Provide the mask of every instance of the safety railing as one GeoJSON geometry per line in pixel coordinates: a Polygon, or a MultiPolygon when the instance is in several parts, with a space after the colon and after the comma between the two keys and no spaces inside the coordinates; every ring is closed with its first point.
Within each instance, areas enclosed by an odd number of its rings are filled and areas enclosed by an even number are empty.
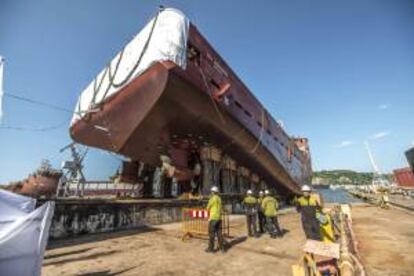
{"type": "MultiPolygon", "coordinates": [[[[182,208],[182,231],[183,233],[182,240],[193,237],[200,238],[208,238],[209,213],[208,210],[201,208],[182,208]]],[[[230,237],[230,224],[228,212],[222,210],[221,218],[222,222],[221,227],[221,233],[223,238],[230,237]]]]}

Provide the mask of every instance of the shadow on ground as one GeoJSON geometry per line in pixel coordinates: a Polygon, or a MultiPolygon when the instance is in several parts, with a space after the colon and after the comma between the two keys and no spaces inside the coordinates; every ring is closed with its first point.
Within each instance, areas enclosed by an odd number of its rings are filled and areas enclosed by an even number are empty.
{"type": "Polygon", "coordinates": [[[97,258],[106,256],[114,254],[121,251],[117,250],[111,250],[113,251],[101,252],[97,253],[82,257],[76,257],[64,259],[65,260],[52,261],[45,263],[44,266],[56,265],[60,265],[72,262],[89,260],[93,260],[97,258]]]}
{"type": "Polygon", "coordinates": [[[113,232],[102,233],[88,234],[74,236],[51,240],[48,243],[47,249],[54,249],[69,246],[84,244],[97,242],[116,238],[129,236],[144,233],[160,231],[160,229],[154,227],[148,226],[143,226],[138,228],[126,230],[117,230],[113,232]]]}
{"type": "Polygon", "coordinates": [[[132,267],[115,272],[112,272],[109,270],[100,271],[94,272],[80,274],[77,274],[77,276],[113,276],[122,274],[131,270],[135,268],[135,267],[136,266],[132,267]]]}

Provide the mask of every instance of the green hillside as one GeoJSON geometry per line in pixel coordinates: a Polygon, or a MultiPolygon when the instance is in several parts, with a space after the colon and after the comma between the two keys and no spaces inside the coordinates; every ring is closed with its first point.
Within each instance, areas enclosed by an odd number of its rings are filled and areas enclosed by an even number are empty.
{"type": "MultiPolygon", "coordinates": [[[[348,170],[323,170],[321,171],[314,172],[312,181],[314,185],[315,184],[325,185],[332,184],[345,184],[360,185],[369,184],[372,182],[373,174],[372,172],[359,172],[348,170]]],[[[392,180],[392,174],[384,174],[390,180],[392,180]]]]}

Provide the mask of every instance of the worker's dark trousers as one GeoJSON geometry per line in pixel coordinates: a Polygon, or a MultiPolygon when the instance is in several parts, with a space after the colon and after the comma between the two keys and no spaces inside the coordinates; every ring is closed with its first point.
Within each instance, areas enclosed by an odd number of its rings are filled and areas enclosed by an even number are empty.
{"type": "Polygon", "coordinates": [[[264,213],[259,211],[258,214],[259,227],[259,231],[260,233],[264,233],[265,230],[266,220],[264,213]]]}
{"type": "Polygon", "coordinates": [[[223,243],[221,227],[222,221],[220,220],[210,220],[209,222],[209,226],[208,230],[209,234],[209,240],[208,249],[210,250],[214,250],[215,237],[217,236],[218,244],[218,248],[223,250],[223,243]]]}
{"type": "Polygon", "coordinates": [[[269,234],[273,237],[277,235],[282,235],[282,232],[279,225],[277,216],[273,216],[275,217],[266,217],[266,227],[269,234]]]}
{"type": "Polygon", "coordinates": [[[315,216],[310,216],[302,215],[301,219],[302,221],[302,225],[305,235],[307,239],[317,240],[321,240],[320,229],[319,223],[315,216]]]}
{"type": "Polygon", "coordinates": [[[252,214],[246,214],[246,220],[248,232],[249,237],[250,236],[255,236],[257,235],[256,224],[256,214],[254,213],[252,214]]]}

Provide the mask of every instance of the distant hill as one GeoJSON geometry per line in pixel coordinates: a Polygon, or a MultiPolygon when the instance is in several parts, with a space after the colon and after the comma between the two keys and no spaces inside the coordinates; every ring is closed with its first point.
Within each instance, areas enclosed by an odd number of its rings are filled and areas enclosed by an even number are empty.
{"type": "MultiPolygon", "coordinates": [[[[335,184],[343,184],[360,185],[369,184],[372,182],[373,174],[372,172],[358,172],[350,170],[324,170],[318,171],[313,173],[313,177],[312,182],[314,184],[324,185],[335,184]]],[[[392,181],[392,174],[384,174],[385,177],[392,181]]]]}

